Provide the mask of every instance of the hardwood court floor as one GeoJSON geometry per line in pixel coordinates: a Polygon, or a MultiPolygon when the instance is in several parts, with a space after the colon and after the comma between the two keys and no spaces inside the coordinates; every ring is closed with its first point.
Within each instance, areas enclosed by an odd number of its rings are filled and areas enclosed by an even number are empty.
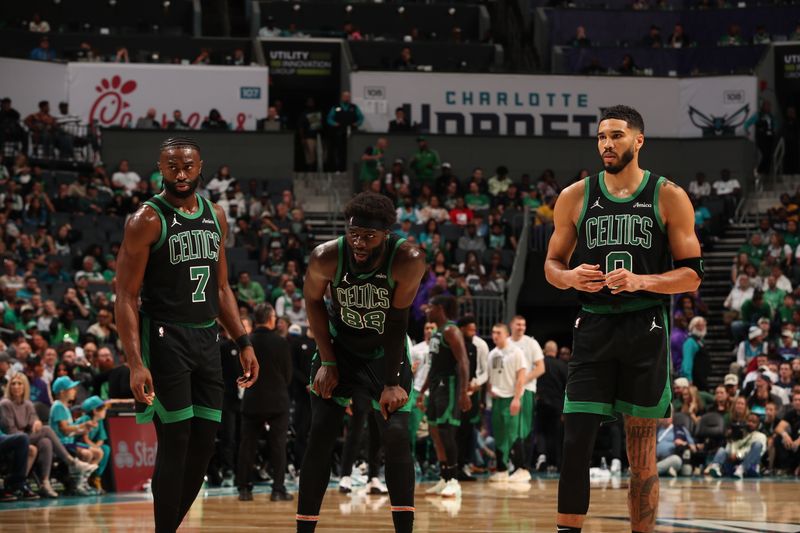
{"type": "MultiPolygon", "coordinates": [[[[744,481],[682,479],[662,481],[657,533],[755,532],[800,533],[800,482],[773,480],[744,481]]],[[[484,481],[462,485],[465,490],[460,500],[449,501],[423,494],[430,484],[417,485],[416,532],[459,533],[467,531],[507,533],[551,533],[555,531],[554,523],[557,483],[556,479],[534,479],[528,487],[496,486],[484,481]]],[[[152,531],[152,503],[146,494],[124,494],[92,498],[66,498],[28,503],[0,504],[0,532],[121,532],[152,531]]],[[[195,503],[179,532],[198,532],[259,531],[289,533],[294,531],[295,502],[270,503],[267,487],[258,487],[253,502],[239,502],[232,489],[207,490],[195,503]]],[[[327,492],[317,532],[392,532],[388,497],[361,495],[342,495],[333,488],[327,492]]],[[[627,482],[625,478],[593,485],[590,515],[583,531],[587,533],[628,533],[626,498],[627,482]]]]}

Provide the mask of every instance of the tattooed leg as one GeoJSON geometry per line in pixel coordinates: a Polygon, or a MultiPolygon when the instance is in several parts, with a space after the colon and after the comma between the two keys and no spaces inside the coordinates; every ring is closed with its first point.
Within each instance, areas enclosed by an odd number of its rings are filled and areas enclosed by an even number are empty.
{"type": "Polygon", "coordinates": [[[634,532],[650,533],[654,531],[659,495],[659,484],[656,457],[656,420],[633,417],[625,415],[625,426],[627,442],[627,452],[630,465],[631,475],[628,497],[628,505],[631,518],[631,527],[634,532]]]}

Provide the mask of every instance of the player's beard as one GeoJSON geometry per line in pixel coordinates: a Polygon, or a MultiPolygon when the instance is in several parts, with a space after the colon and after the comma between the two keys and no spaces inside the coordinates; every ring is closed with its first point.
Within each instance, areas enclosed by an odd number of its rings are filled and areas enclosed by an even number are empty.
{"type": "Polygon", "coordinates": [[[385,242],[381,246],[377,246],[370,252],[366,261],[362,262],[358,262],[351,256],[351,265],[353,270],[357,273],[362,273],[369,272],[377,268],[380,259],[386,247],[385,242]]]}
{"type": "MultiPolygon", "coordinates": [[[[617,174],[623,170],[633,159],[635,154],[634,148],[635,147],[631,146],[630,150],[622,153],[618,157],[618,163],[611,165],[607,164],[603,161],[604,166],[604,170],[608,173],[613,174],[617,174]]],[[[601,160],[602,162],[602,155],[601,160]]]]}
{"type": "Polygon", "coordinates": [[[184,183],[188,183],[189,187],[188,189],[182,191],[177,189],[176,186],[179,182],[169,182],[166,180],[163,182],[165,190],[175,197],[182,199],[192,196],[199,185],[200,181],[199,177],[191,181],[187,181],[184,183]]]}

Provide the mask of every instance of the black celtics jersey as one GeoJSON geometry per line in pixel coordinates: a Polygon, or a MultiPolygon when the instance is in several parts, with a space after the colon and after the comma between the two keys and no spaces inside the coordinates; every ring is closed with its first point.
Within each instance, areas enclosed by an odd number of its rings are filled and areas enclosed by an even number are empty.
{"type": "Polygon", "coordinates": [[[431,382],[436,381],[442,378],[456,375],[456,361],[452,349],[444,337],[444,329],[450,326],[454,326],[454,322],[448,322],[440,329],[433,334],[429,342],[429,353],[430,360],[429,379],[431,382]]]}
{"type": "Polygon", "coordinates": [[[221,240],[221,230],[212,204],[197,194],[198,210],[191,215],[174,208],[162,196],[158,195],[144,203],[157,212],[161,221],[161,234],[159,240],[152,246],[144,275],[142,293],[142,311],[153,319],[183,324],[204,325],[216,319],[219,309],[217,270],[221,240]]]}
{"type": "Polygon", "coordinates": [[[406,240],[391,233],[386,244],[388,252],[383,262],[374,271],[357,273],[351,266],[352,253],[344,237],[338,238],[338,265],[336,274],[331,287],[332,302],[330,316],[331,333],[335,337],[335,342],[351,353],[366,358],[383,356],[383,339],[386,317],[392,302],[395,286],[391,266],[398,248],[406,240]]]}
{"type": "MultiPolygon", "coordinates": [[[[625,198],[614,197],[608,191],[604,180],[605,172],[585,178],[585,185],[583,206],[577,225],[578,236],[576,248],[572,257],[572,265],[586,264],[599,264],[602,272],[607,273],[619,268],[625,268],[636,274],[657,274],[671,270],[672,262],[666,229],[659,212],[659,193],[665,178],[645,172],[641,184],[631,197],[625,198]]],[[[624,292],[614,296],[607,287],[596,293],[579,292],[579,300],[586,310],[597,312],[616,312],[640,309],[668,301],[668,296],[644,291],[624,292]]]]}

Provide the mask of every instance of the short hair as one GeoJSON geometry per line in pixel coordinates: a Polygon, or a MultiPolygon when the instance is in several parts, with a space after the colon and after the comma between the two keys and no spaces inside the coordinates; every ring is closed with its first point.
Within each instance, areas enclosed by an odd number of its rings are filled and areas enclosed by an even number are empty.
{"type": "Polygon", "coordinates": [[[524,320],[527,322],[526,318],[524,316],[520,315],[516,315],[514,316],[513,316],[510,322],[512,323],[515,321],[520,320],[524,320]]]}
{"type": "Polygon", "coordinates": [[[510,332],[508,326],[508,325],[502,322],[499,322],[493,325],[493,329],[498,328],[503,329],[508,335],[510,332]]]}
{"type": "Polygon", "coordinates": [[[254,317],[255,324],[266,324],[271,318],[275,313],[275,311],[272,305],[268,303],[259,303],[255,308],[253,313],[254,317]]]}
{"type": "Polygon", "coordinates": [[[191,148],[195,150],[200,151],[199,144],[194,139],[187,137],[171,137],[166,139],[161,143],[160,148],[160,152],[163,152],[169,149],[182,148],[191,148]]]}
{"type": "Polygon", "coordinates": [[[643,133],[645,132],[643,118],[637,110],[631,107],[623,105],[616,105],[608,108],[604,109],[600,118],[600,122],[610,119],[624,120],[627,124],[629,128],[636,129],[643,133]]]}
{"type": "Polygon", "coordinates": [[[358,194],[348,202],[344,210],[344,214],[347,221],[352,217],[360,217],[378,220],[384,223],[387,228],[395,224],[396,220],[396,212],[394,204],[387,196],[368,191],[358,194]]]}
{"type": "Polygon", "coordinates": [[[464,327],[469,325],[476,324],[476,319],[474,315],[468,314],[460,318],[457,322],[457,326],[460,327],[464,327]]]}
{"type": "Polygon", "coordinates": [[[438,305],[442,307],[444,311],[447,318],[452,318],[456,316],[457,310],[457,303],[455,297],[449,295],[441,294],[433,297],[430,301],[430,305],[438,305]]]}

